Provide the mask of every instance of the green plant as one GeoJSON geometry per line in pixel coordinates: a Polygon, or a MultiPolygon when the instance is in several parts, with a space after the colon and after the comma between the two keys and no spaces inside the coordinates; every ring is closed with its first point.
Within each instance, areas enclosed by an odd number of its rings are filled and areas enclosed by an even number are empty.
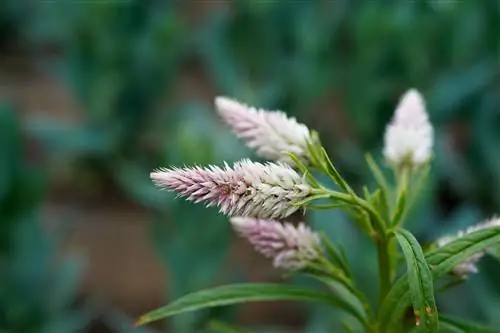
{"type": "Polygon", "coordinates": [[[372,189],[364,186],[360,195],[351,187],[334,166],[315,132],[282,113],[256,109],[226,98],[216,98],[216,105],[221,117],[237,136],[241,138],[261,156],[278,162],[259,163],[243,160],[232,165],[184,168],[158,169],[150,175],[158,186],[175,191],[190,201],[204,202],[209,206],[218,206],[222,213],[231,217],[233,228],[251,243],[257,251],[272,259],[274,266],[289,273],[309,277],[325,287],[327,291],[316,288],[277,284],[259,284],[247,283],[222,286],[186,295],[159,309],[139,317],[138,325],[190,311],[252,301],[296,300],[323,303],[346,312],[351,316],[343,325],[346,332],[434,332],[452,330],[459,332],[479,331],[494,332],[477,324],[449,317],[438,310],[435,294],[464,281],[467,276],[477,272],[476,262],[500,243],[500,220],[493,219],[474,226],[457,235],[441,238],[425,250],[410,231],[404,228],[405,218],[421,190],[429,171],[432,154],[434,131],[427,115],[423,98],[416,90],[410,90],[402,98],[384,136],[384,154],[387,164],[393,172],[393,179],[387,179],[376,162],[368,155],[366,159],[378,186],[372,189]],[[300,209],[321,210],[341,209],[350,213],[355,223],[377,249],[379,283],[378,300],[373,304],[357,286],[343,248],[303,224],[295,225],[282,221],[300,209]],[[327,188],[313,175],[316,171],[325,174],[337,188],[327,188]]]}
{"type": "Polygon", "coordinates": [[[46,333],[59,333],[82,332],[89,321],[89,312],[75,305],[80,278],[84,263],[81,258],[74,256],[60,258],[61,236],[54,231],[49,232],[39,217],[39,206],[42,201],[45,187],[46,175],[36,166],[30,164],[25,140],[16,116],[16,111],[3,104],[0,109],[0,205],[0,332],[46,333]]]}

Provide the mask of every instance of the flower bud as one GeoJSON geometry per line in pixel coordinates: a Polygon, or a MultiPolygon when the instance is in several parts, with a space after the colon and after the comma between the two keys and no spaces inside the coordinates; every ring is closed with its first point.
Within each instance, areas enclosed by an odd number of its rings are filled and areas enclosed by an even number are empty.
{"type": "Polygon", "coordinates": [[[289,223],[281,223],[277,221],[261,219],[256,219],[244,217],[233,217],[231,220],[233,227],[240,236],[246,238],[257,251],[266,257],[273,259],[273,263],[274,267],[291,271],[298,270],[305,267],[307,263],[316,259],[320,254],[320,238],[318,234],[313,232],[305,224],[301,223],[296,227],[289,223]]]}
{"type": "Polygon", "coordinates": [[[397,167],[406,166],[413,168],[417,168],[430,160],[432,154],[433,140],[433,128],[428,118],[424,99],[417,90],[411,89],[402,97],[396,109],[393,119],[386,129],[384,140],[384,153],[386,160],[397,167]]]}
{"type": "Polygon", "coordinates": [[[254,108],[225,97],[217,97],[215,103],[218,113],[222,119],[229,127],[236,136],[242,139],[246,142],[247,146],[254,150],[260,156],[271,160],[294,164],[287,153],[292,153],[305,162],[309,160],[308,153],[307,142],[311,140],[311,135],[309,130],[304,124],[298,123],[296,119],[287,117],[285,113],[278,111],[270,111],[254,108]]]}

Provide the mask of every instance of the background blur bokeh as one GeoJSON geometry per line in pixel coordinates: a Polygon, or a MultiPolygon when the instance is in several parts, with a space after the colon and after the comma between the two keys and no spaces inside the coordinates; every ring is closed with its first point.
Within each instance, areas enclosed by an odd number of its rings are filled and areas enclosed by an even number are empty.
{"type": "MultiPolygon", "coordinates": [[[[357,186],[372,181],[363,159],[363,151],[371,151],[379,160],[383,131],[402,92],[416,86],[427,98],[430,116],[436,128],[436,156],[427,191],[407,223],[424,243],[500,212],[500,2],[495,0],[475,1],[444,0],[374,1],[282,1],[274,0],[202,1],[105,0],[31,1],[3,0],[0,7],[0,331],[5,333],[140,332],[205,332],[210,318],[253,328],[257,332],[335,332],[340,315],[315,306],[286,303],[251,304],[185,315],[146,329],[131,330],[134,317],[185,293],[218,284],[240,281],[281,281],[283,277],[245,243],[234,236],[226,220],[214,210],[188,204],[154,188],[148,178],[151,169],[161,166],[231,162],[253,154],[216,119],[212,99],[221,93],[268,109],[281,109],[319,131],[325,146],[342,173],[357,186]]],[[[440,309],[466,315],[493,325],[500,325],[500,265],[492,258],[481,261],[481,274],[438,298],[440,309]]],[[[373,250],[340,211],[307,214],[307,220],[346,247],[360,285],[374,298],[376,266],[373,250]]]]}

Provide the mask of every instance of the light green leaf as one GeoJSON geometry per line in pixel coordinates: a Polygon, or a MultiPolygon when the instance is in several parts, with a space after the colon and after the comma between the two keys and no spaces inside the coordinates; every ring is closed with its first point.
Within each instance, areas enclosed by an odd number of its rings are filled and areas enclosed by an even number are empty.
{"type": "Polygon", "coordinates": [[[343,307],[344,303],[334,296],[308,288],[279,284],[260,284],[244,283],[217,287],[192,293],[182,297],[161,308],[152,311],[141,316],[136,322],[136,326],[140,326],[155,321],[182,313],[213,307],[223,306],[246,302],[269,301],[287,300],[304,301],[317,301],[326,303],[335,306],[343,307]]]}
{"type": "Polygon", "coordinates": [[[350,194],[353,198],[357,198],[357,197],[352,189],[348,184],[343,178],[338,171],[334,166],[329,157],[326,151],[322,146],[321,148],[321,152],[322,156],[321,156],[324,163],[323,167],[325,172],[334,180],[336,184],[340,186],[344,191],[350,194]]]}
{"type": "MultiPolygon", "coordinates": [[[[480,333],[498,333],[498,329],[493,329],[477,323],[470,321],[461,319],[446,315],[439,315],[440,323],[444,326],[450,329],[455,329],[451,332],[469,333],[469,332],[480,333]]],[[[443,332],[450,332],[449,330],[443,332]]]]}
{"type": "Polygon", "coordinates": [[[325,284],[335,295],[342,303],[342,308],[355,317],[362,325],[369,326],[368,319],[367,309],[369,305],[364,296],[358,291],[351,286],[349,286],[341,280],[331,276],[327,277],[313,274],[309,274],[309,276],[325,284]]]}
{"type": "MultiPolygon", "coordinates": [[[[457,239],[442,247],[429,252],[426,256],[427,262],[431,268],[433,279],[436,280],[443,277],[457,265],[473,255],[486,249],[494,245],[500,244],[500,228],[490,228],[473,232],[457,239]]],[[[388,328],[396,326],[400,321],[411,302],[408,281],[408,277],[405,273],[394,285],[384,300],[380,309],[379,318],[383,331],[389,331],[388,328]]]]}
{"type": "Polygon", "coordinates": [[[295,165],[299,171],[303,174],[310,183],[317,187],[319,186],[319,184],[315,178],[313,176],[306,165],[294,154],[292,153],[288,153],[288,156],[294,161],[295,165]]]}
{"type": "Polygon", "coordinates": [[[322,231],[321,238],[323,243],[325,247],[326,252],[334,265],[338,266],[343,271],[346,276],[350,278],[351,276],[347,260],[344,253],[342,251],[342,247],[338,252],[337,250],[328,236],[322,231]]]}
{"type": "Polygon", "coordinates": [[[383,190],[387,191],[388,189],[388,183],[383,173],[373,158],[371,154],[366,154],[365,157],[367,164],[371,171],[377,183],[383,190]]]}
{"type": "Polygon", "coordinates": [[[397,226],[403,218],[406,211],[406,190],[403,189],[398,197],[394,213],[391,224],[393,226],[397,226]]]}
{"type": "Polygon", "coordinates": [[[407,272],[410,292],[415,316],[419,317],[419,331],[424,332],[436,332],[438,328],[438,321],[437,310],[434,295],[434,291],[432,274],[424,256],[424,254],[420,245],[413,235],[408,230],[398,230],[395,234],[398,241],[403,251],[407,264],[407,272]]]}

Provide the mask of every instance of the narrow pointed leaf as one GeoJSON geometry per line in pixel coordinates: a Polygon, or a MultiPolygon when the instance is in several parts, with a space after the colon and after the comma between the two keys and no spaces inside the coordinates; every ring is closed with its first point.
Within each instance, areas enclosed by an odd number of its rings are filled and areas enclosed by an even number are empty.
{"type": "Polygon", "coordinates": [[[397,203],[395,209],[394,215],[392,219],[391,225],[394,226],[398,225],[404,216],[404,215],[406,211],[406,192],[407,191],[403,190],[398,198],[397,203]]]}
{"type": "Polygon", "coordinates": [[[163,307],[145,314],[137,320],[136,326],[140,326],[155,321],[172,316],[187,312],[208,308],[250,302],[287,300],[294,301],[319,301],[334,306],[344,307],[346,305],[333,295],[307,288],[280,284],[261,284],[243,283],[223,286],[191,293],[178,299],[163,307]]]}
{"type": "Polygon", "coordinates": [[[423,332],[436,332],[438,328],[438,318],[436,305],[434,295],[434,291],[432,274],[427,263],[420,245],[413,235],[406,230],[399,230],[395,233],[398,241],[403,251],[407,265],[407,273],[411,298],[415,315],[419,320],[419,326],[418,331],[423,332]]]}
{"type": "Polygon", "coordinates": [[[388,183],[383,173],[371,155],[372,154],[366,154],[365,157],[367,164],[369,167],[377,183],[382,189],[387,190],[388,190],[388,183]]]}
{"type": "MultiPolygon", "coordinates": [[[[434,250],[425,255],[431,270],[434,280],[440,279],[450,272],[455,266],[473,255],[486,249],[492,246],[500,244],[500,228],[490,228],[473,232],[457,239],[442,247],[434,250]]],[[[405,273],[393,286],[381,305],[379,316],[382,331],[389,331],[389,328],[396,326],[400,321],[411,302],[408,281],[408,277],[405,273]]]]}
{"type": "Polygon", "coordinates": [[[323,283],[330,289],[343,304],[343,308],[346,312],[351,314],[354,318],[358,319],[360,323],[366,326],[368,325],[368,320],[366,308],[367,307],[367,303],[364,299],[361,294],[353,292],[353,288],[348,287],[341,281],[334,278],[330,277],[316,275],[309,275],[319,281],[323,283]]]}
{"type": "Polygon", "coordinates": [[[494,329],[481,324],[476,323],[471,321],[461,319],[446,315],[440,315],[440,322],[445,324],[447,327],[454,328],[456,332],[460,332],[467,333],[471,332],[478,333],[498,333],[499,331],[498,329],[494,329]]]}

